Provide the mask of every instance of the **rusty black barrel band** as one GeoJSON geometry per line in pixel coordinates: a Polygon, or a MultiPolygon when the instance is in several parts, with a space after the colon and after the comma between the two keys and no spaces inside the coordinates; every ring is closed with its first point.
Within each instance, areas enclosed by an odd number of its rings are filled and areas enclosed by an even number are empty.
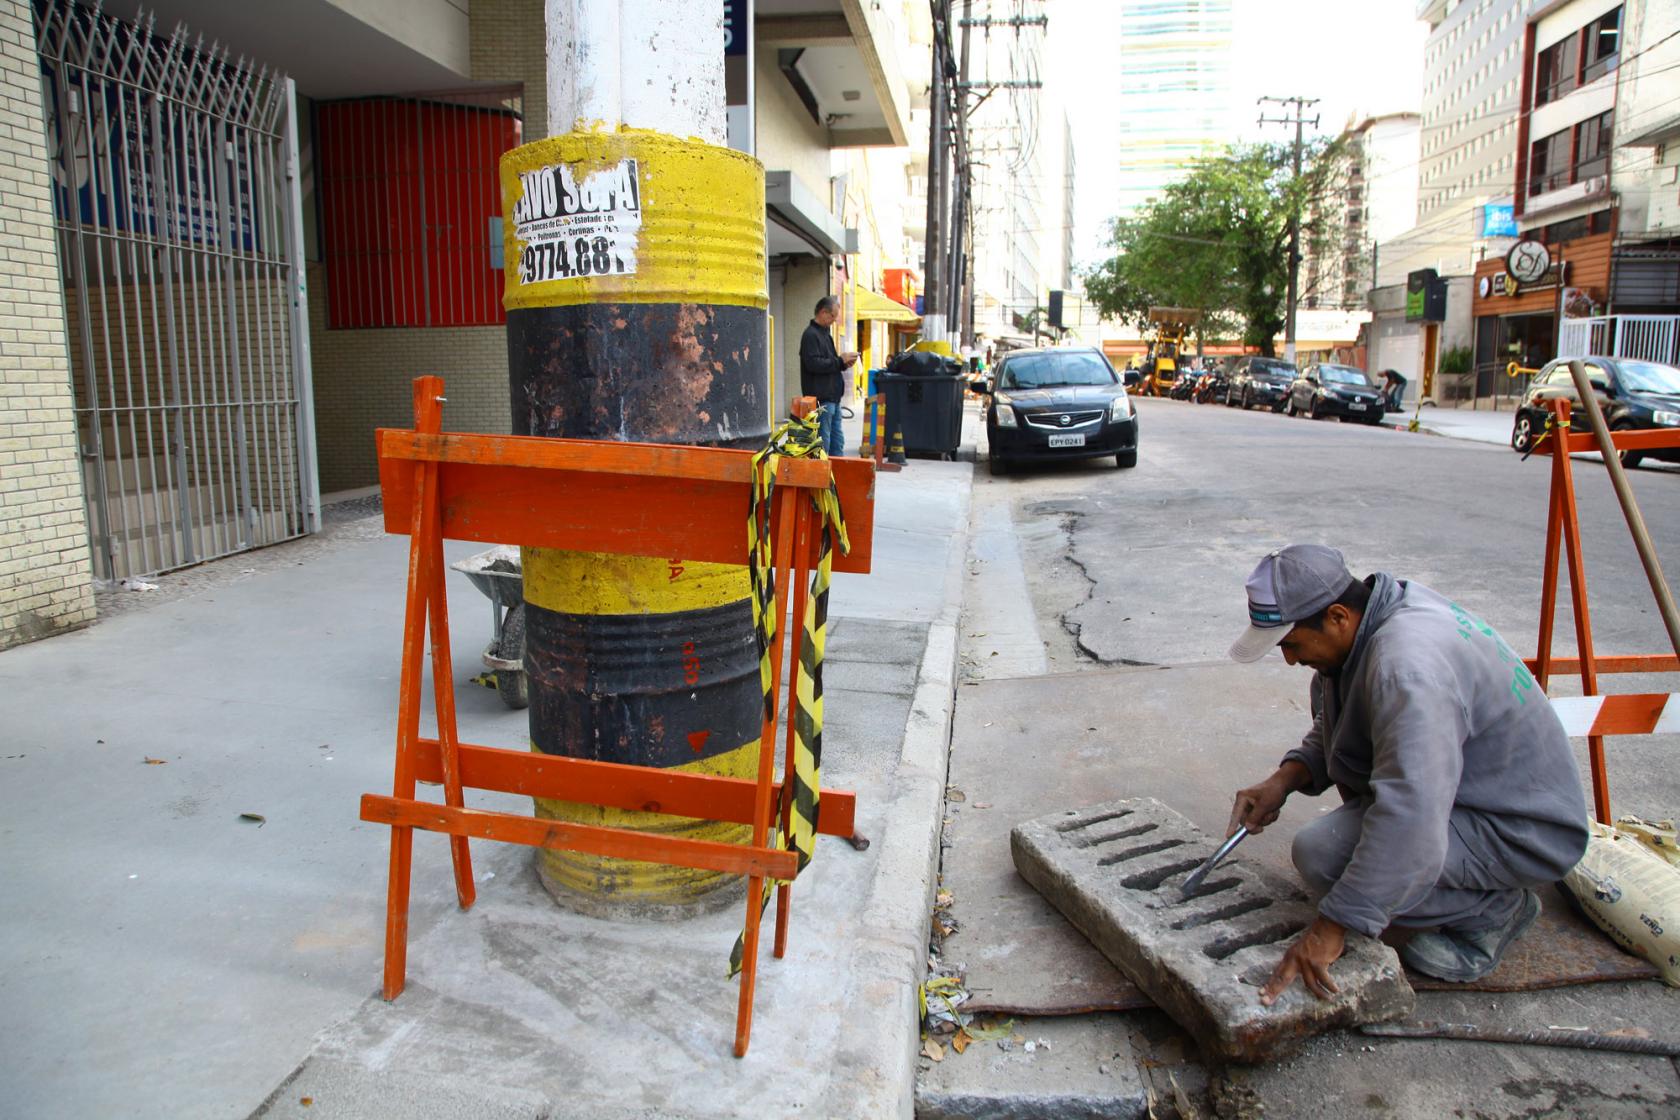
{"type": "MultiPolygon", "coordinates": [[[[826,642],[827,603],[832,571],[832,548],[837,540],[843,552],[849,552],[849,542],[836,488],[831,478],[828,488],[810,494],[819,525],[819,551],[804,612],[800,656],[790,694],[790,714],[794,732],[794,771],[784,776],[784,798],[789,797],[788,830],[784,837],[778,823],[771,845],[796,852],[796,878],[813,856],[820,803],[820,769],[823,728],[822,668],[826,642]]],[[[826,459],[816,413],[807,417],[791,419],[773,432],[766,447],[754,455],[752,495],[748,513],[748,556],[752,589],[752,610],[766,718],[772,717],[777,697],[771,685],[770,657],[778,639],[771,518],[777,460],[781,457],[826,459]]],[[[729,976],[739,973],[745,952],[744,929],[731,951],[729,976]]],[[[765,879],[760,902],[761,912],[768,904],[775,881],[765,879]]]]}
{"type": "Polygon", "coordinates": [[[760,447],[767,412],[763,368],[767,336],[767,313],[760,308],[700,303],[594,303],[509,308],[507,326],[513,430],[519,434],[586,439],[614,438],[653,442],[745,448],[760,447]]]}
{"type": "Polygon", "coordinates": [[[761,730],[753,667],[756,656],[747,599],[713,608],[647,615],[585,615],[549,610],[528,602],[526,668],[531,680],[530,730],[535,747],[547,753],[659,767],[678,766],[731,751],[756,740],[761,730]]]}

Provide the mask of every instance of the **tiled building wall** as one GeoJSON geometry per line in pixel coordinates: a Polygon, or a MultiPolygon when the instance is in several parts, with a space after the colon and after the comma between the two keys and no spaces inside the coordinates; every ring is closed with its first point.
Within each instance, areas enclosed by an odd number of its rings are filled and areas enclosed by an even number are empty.
{"type": "Polygon", "coordinates": [[[324,268],[312,264],[307,272],[320,487],[323,494],[373,485],[378,481],[373,432],[378,428],[412,426],[412,380],[421,375],[443,376],[448,399],[442,414],[446,430],[507,433],[510,427],[506,330],[501,326],[462,328],[403,328],[335,330],[327,329],[324,268]]]}
{"type": "Polygon", "coordinates": [[[61,298],[62,281],[54,241],[40,83],[30,6],[27,0],[0,0],[0,648],[87,624],[94,615],[87,534],[61,298]]]}
{"type": "Polygon", "coordinates": [[[526,142],[546,137],[547,127],[544,0],[473,0],[471,8],[471,38],[470,53],[472,77],[477,82],[502,82],[523,85],[523,137],[526,142]]]}
{"type": "MultiPolygon", "coordinates": [[[[505,327],[330,330],[326,327],[325,270],[313,264],[308,273],[312,359],[321,491],[325,493],[368,486],[378,482],[372,434],[379,427],[405,427],[412,422],[411,382],[414,377],[433,373],[446,379],[448,401],[444,407],[444,424],[449,430],[506,433],[510,425],[505,327]]],[[[523,139],[540,139],[546,131],[543,0],[474,0],[471,9],[471,63],[473,80],[522,85],[523,139]]]]}

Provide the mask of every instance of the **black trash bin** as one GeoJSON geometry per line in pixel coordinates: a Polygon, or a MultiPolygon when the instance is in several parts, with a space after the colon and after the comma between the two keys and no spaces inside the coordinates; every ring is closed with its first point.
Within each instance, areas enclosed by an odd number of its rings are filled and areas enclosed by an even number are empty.
{"type": "Polygon", "coordinates": [[[954,455],[960,445],[966,382],[955,369],[935,375],[924,375],[886,372],[876,373],[876,382],[886,397],[887,432],[890,441],[895,431],[902,434],[904,449],[907,453],[946,456],[954,455]]]}

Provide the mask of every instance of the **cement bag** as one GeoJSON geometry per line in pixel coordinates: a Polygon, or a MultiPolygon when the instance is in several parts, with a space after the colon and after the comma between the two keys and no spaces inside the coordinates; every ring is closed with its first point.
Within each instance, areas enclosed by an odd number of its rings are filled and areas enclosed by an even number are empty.
{"type": "Polygon", "coordinates": [[[1676,823],[1672,820],[1651,821],[1631,816],[1618,818],[1615,827],[1617,831],[1629,835],[1638,840],[1646,847],[1672,865],[1680,868],[1680,840],[1677,840],[1676,823]]]}
{"type": "Polygon", "coordinates": [[[1583,858],[1566,876],[1564,881],[1590,918],[1619,946],[1655,964],[1666,984],[1680,988],[1680,869],[1667,864],[1634,837],[1589,820],[1590,840],[1583,858]]]}

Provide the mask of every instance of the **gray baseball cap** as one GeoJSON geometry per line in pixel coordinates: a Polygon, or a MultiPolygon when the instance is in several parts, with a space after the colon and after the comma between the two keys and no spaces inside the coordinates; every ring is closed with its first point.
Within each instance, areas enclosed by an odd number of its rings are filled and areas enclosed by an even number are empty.
{"type": "Polygon", "coordinates": [[[1250,623],[1228,652],[1234,660],[1245,663],[1257,661],[1281,642],[1297,622],[1312,616],[1336,601],[1354,580],[1340,551],[1323,545],[1297,544],[1270,553],[1257,564],[1246,583],[1250,623]]]}

